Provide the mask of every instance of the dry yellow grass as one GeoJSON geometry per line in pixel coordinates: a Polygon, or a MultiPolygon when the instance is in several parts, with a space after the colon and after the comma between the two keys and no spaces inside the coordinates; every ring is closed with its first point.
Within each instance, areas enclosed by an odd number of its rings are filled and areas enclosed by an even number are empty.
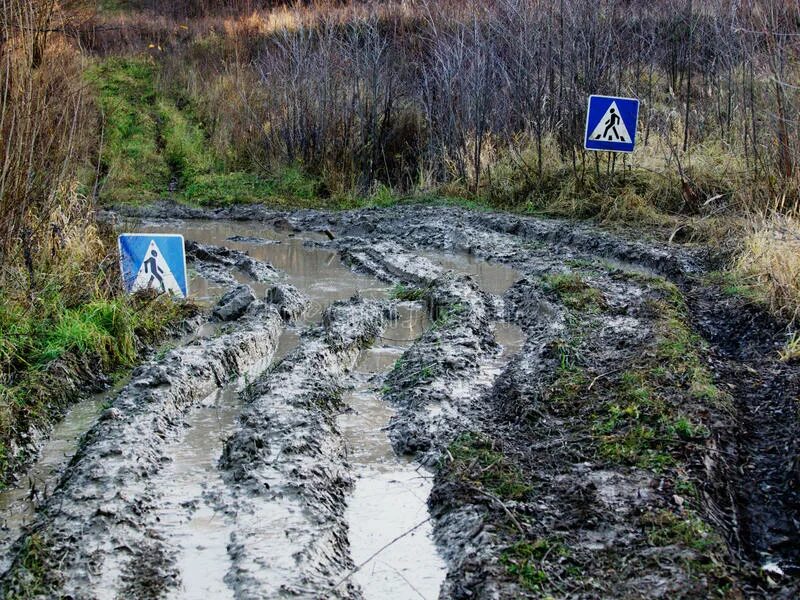
{"type": "Polygon", "coordinates": [[[800,316],[800,221],[793,217],[774,214],[754,219],[751,224],[749,233],[745,235],[740,253],[734,263],[734,271],[750,285],[756,286],[762,290],[773,312],[793,322],[800,316]]]}
{"type": "Polygon", "coordinates": [[[780,361],[787,362],[800,359],[800,332],[795,332],[791,337],[783,350],[779,352],[780,361]]]}

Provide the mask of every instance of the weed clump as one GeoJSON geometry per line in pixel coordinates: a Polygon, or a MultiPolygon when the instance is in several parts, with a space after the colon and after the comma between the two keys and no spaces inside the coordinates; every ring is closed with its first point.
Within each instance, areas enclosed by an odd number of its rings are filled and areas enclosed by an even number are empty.
{"type": "Polygon", "coordinates": [[[571,309],[596,312],[604,310],[608,307],[607,301],[601,291],[590,285],[577,273],[551,275],[545,277],[545,284],[552,292],[556,293],[565,305],[571,309]]]}
{"type": "Polygon", "coordinates": [[[417,301],[423,298],[425,290],[415,287],[408,287],[401,283],[397,283],[392,289],[390,293],[390,297],[397,300],[406,301],[417,301]]]}
{"type": "Polygon", "coordinates": [[[33,533],[27,537],[17,559],[19,568],[13,570],[13,575],[7,583],[5,598],[11,600],[50,596],[58,583],[57,568],[54,558],[48,550],[47,540],[37,533],[33,533]]]}
{"type": "Polygon", "coordinates": [[[641,521],[646,529],[648,542],[654,546],[665,546],[679,543],[702,553],[723,553],[725,548],[723,540],[715,533],[710,526],[690,511],[685,511],[685,514],[677,514],[668,510],[662,510],[643,515],[641,521]]]}
{"type": "Polygon", "coordinates": [[[500,557],[500,561],[505,567],[509,575],[513,577],[524,587],[532,591],[541,591],[542,587],[549,579],[548,574],[541,568],[541,561],[548,555],[552,553],[556,555],[567,552],[566,548],[560,544],[555,545],[547,539],[538,539],[531,541],[519,541],[505,550],[500,557]]]}
{"type": "Polygon", "coordinates": [[[733,264],[733,271],[741,282],[740,286],[752,293],[757,292],[771,311],[789,321],[795,321],[800,315],[800,222],[792,217],[774,215],[768,218],[756,220],[751,226],[751,231],[745,236],[742,247],[733,264]]]}
{"type": "Polygon", "coordinates": [[[496,446],[488,437],[478,433],[469,432],[461,435],[449,446],[448,451],[452,461],[448,468],[455,478],[477,486],[501,499],[512,500],[520,500],[527,496],[532,488],[525,480],[522,473],[496,446]]]}

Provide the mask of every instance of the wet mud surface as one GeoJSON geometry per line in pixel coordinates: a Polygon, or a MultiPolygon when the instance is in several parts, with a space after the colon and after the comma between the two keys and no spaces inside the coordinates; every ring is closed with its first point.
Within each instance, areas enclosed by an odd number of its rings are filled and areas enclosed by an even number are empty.
{"type": "Polygon", "coordinates": [[[703,254],[621,238],[585,226],[506,215],[417,206],[335,213],[314,211],[274,212],[255,205],[208,211],[164,204],[128,212],[144,231],[177,231],[187,239],[192,294],[206,305],[205,335],[187,339],[138,369],[124,388],[81,408],[31,472],[52,470],[54,453],[63,455],[45,487],[28,499],[19,487],[0,496],[7,531],[0,536],[8,551],[0,586],[5,595],[86,598],[248,598],[795,597],[798,591],[798,432],[799,366],[776,360],[784,329],[760,311],[703,283],[703,254]],[[27,518],[9,519],[11,511],[23,511],[27,518]]]}

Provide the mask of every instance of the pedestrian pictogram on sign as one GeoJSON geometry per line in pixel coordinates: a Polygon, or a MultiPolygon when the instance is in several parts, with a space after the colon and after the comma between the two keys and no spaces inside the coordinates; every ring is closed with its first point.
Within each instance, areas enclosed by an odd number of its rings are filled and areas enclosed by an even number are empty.
{"type": "Polygon", "coordinates": [[[164,235],[148,234],[121,234],[118,239],[122,277],[126,292],[131,293],[145,289],[154,289],[159,293],[172,293],[182,298],[188,296],[188,290],[183,236],[175,234],[164,235]]]}
{"type": "Polygon", "coordinates": [[[628,152],[632,152],[634,148],[638,116],[639,101],[635,99],[592,95],[589,99],[587,114],[585,141],[584,145],[587,150],[628,152]]]}

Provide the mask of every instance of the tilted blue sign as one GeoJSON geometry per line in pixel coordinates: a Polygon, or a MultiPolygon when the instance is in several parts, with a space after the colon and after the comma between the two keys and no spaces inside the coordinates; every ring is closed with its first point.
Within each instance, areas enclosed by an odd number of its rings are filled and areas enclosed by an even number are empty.
{"type": "Polygon", "coordinates": [[[121,273],[126,292],[131,293],[145,289],[153,289],[160,293],[170,293],[183,298],[188,297],[188,285],[183,235],[176,234],[123,234],[118,237],[121,273]]]}
{"type": "Polygon", "coordinates": [[[638,99],[593,95],[589,97],[586,124],[584,147],[588,150],[620,152],[631,153],[634,148],[638,118],[639,104],[638,99]]]}

